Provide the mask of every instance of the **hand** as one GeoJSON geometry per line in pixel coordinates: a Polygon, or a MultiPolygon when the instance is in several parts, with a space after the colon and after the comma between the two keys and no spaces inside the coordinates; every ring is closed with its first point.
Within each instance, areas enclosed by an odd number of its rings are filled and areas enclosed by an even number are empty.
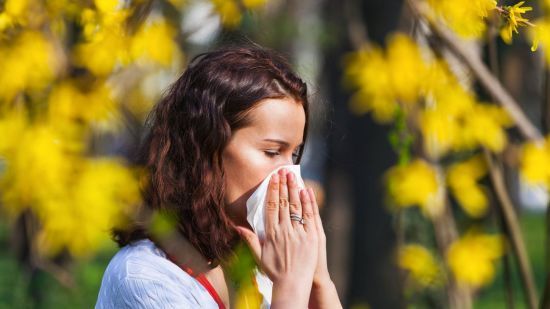
{"type": "Polygon", "coordinates": [[[274,283],[272,305],[279,304],[284,306],[281,300],[292,301],[293,306],[302,307],[307,307],[310,291],[317,262],[318,236],[312,201],[307,190],[299,190],[294,174],[287,173],[285,169],[281,169],[278,174],[274,174],[270,180],[266,201],[266,238],[261,244],[256,234],[244,227],[236,227],[239,232],[251,249],[260,267],[274,283]],[[305,225],[290,219],[291,213],[304,217],[305,225]]]}
{"type": "Polygon", "coordinates": [[[312,287],[309,301],[308,308],[342,308],[335,286],[330,277],[327,264],[326,239],[320,215],[318,204],[313,189],[308,188],[308,193],[312,204],[318,237],[318,258],[314,275],[312,287]]]}
{"type": "Polygon", "coordinates": [[[314,274],[313,281],[313,289],[320,287],[330,282],[331,282],[330,276],[328,270],[327,256],[326,243],[326,237],[322,223],[320,215],[319,208],[315,194],[313,188],[308,188],[307,192],[312,205],[313,215],[315,223],[318,241],[318,257],[314,274]]]}

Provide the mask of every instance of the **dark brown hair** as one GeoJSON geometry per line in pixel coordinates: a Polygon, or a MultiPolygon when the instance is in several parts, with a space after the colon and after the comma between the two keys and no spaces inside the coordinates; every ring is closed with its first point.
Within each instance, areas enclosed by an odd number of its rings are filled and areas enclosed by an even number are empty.
{"type": "MultiPolygon", "coordinates": [[[[303,105],[306,117],[304,143],[307,135],[309,109],[306,84],[294,73],[284,58],[272,51],[255,46],[251,47],[231,47],[198,55],[190,63],[187,69],[176,82],[172,84],[148,117],[149,128],[137,154],[137,162],[146,168],[148,176],[143,192],[145,208],[156,211],[166,211],[176,216],[178,231],[206,258],[216,263],[227,257],[238,240],[238,236],[225,212],[224,201],[225,188],[222,161],[222,154],[234,131],[249,124],[248,114],[262,99],[291,97],[303,105]]],[[[122,246],[139,239],[148,237],[145,229],[134,226],[130,229],[114,230],[115,240],[122,246]]],[[[300,161],[303,151],[301,146],[296,163],[300,161]]]]}

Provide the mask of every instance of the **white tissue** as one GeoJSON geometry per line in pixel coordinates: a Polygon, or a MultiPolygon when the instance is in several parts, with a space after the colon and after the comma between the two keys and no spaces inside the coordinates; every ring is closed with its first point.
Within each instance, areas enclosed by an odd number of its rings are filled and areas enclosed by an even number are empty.
{"type": "MultiPolygon", "coordinates": [[[[290,172],[294,173],[299,188],[306,188],[301,177],[300,166],[298,165],[286,165],[278,168],[271,172],[262,182],[246,202],[247,210],[247,220],[253,230],[258,236],[260,240],[265,239],[265,219],[264,215],[265,211],[265,204],[269,182],[272,175],[278,172],[281,168],[285,168],[290,172]]],[[[255,274],[256,280],[260,294],[263,296],[262,308],[268,308],[271,302],[273,283],[264,273],[256,269],[255,274]]]]}
{"type": "Polygon", "coordinates": [[[303,188],[305,187],[304,183],[301,177],[300,169],[300,165],[286,165],[278,168],[271,172],[262,182],[246,202],[247,210],[247,220],[253,230],[258,236],[260,239],[264,239],[265,235],[265,223],[264,219],[265,203],[269,182],[272,175],[284,167],[288,171],[294,173],[295,176],[298,183],[298,187],[303,188]]]}

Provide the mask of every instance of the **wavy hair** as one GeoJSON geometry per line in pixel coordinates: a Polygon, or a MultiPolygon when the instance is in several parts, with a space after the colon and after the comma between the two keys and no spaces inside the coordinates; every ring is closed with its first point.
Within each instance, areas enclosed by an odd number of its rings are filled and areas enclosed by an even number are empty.
{"type": "MultiPolygon", "coordinates": [[[[148,117],[149,128],[137,154],[137,163],[145,167],[148,173],[146,184],[143,190],[145,208],[156,211],[167,211],[176,217],[178,231],[206,258],[216,264],[230,255],[239,238],[225,211],[224,203],[225,185],[222,163],[222,153],[230,140],[233,132],[248,125],[250,121],[248,114],[262,99],[291,97],[303,105],[306,117],[304,143],[306,138],[309,116],[307,86],[292,70],[285,58],[271,50],[255,47],[231,47],[201,54],[193,58],[188,67],[178,80],[170,86],[148,117]]],[[[149,236],[143,227],[134,226],[127,230],[114,230],[114,237],[120,246],[149,236]]],[[[300,162],[303,152],[303,145],[299,151],[296,163],[300,162]]]]}

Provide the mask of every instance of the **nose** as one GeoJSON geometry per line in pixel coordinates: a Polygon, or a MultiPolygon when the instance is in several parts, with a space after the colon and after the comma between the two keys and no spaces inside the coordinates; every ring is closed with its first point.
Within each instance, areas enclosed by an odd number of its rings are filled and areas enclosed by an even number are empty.
{"type": "Polygon", "coordinates": [[[284,165],[294,165],[294,161],[293,160],[292,155],[288,158],[286,158],[284,165]]]}
{"type": "Polygon", "coordinates": [[[281,168],[279,167],[290,165],[294,165],[294,161],[293,163],[292,159],[288,160],[286,159],[281,160],[276,166],[276,169],[281,168]]]}

